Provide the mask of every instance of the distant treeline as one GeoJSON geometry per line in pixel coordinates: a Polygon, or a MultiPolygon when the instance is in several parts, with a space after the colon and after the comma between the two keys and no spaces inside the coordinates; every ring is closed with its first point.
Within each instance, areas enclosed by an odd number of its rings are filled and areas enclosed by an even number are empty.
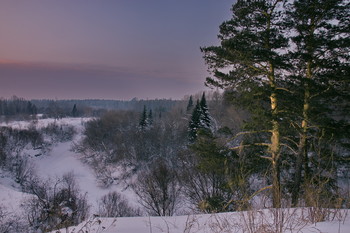
{"type": "Polygon", "coordinates": [[[70,116],[99,116],[109,110],[125,110],[141,112],[145,106],[150,109],[155,113],[160,114],[168,111],[174,107],[178,103],[183,102],[179,100],[164,99],[144,100],[140,100],[135,98],[131,100],[105,100],[97,99],[75,100],[57,100],[43,99],[39,100],[35,99],[30,101],[15,96],[9,99],[0,99],[0,116],[9,116],[28,115],[43,114],[44,117],[51,117],[60,118],[70,116]]]}
{"type": "Polygon", "coordinates": [[[106,100],[96,99],[74,100],[51,100],[47,99],[37,100],[31,100],[32,103],[36,105],[39,109],[43,109],[48,107],[54,103],[55,104],[61,107],[65,107],[70,106],[72,109],[75,103],[78,106],[89,107],[95,109],[118,110],[129,110],[142,111],[145,105],[151,109],[163,109],[164,111],[168,110],[174,106],[180,100],[163,99],[145,100],[140,100],[135,98],[131,100],[106,100]]]}
{"type": "Polygon", "coordinates": [[[14,96],[12,98],[8,99],[0,99],[0,115],[3,116],[28,115],[32,115],[37,114],[37,107],[30,101],[14,96]]]}

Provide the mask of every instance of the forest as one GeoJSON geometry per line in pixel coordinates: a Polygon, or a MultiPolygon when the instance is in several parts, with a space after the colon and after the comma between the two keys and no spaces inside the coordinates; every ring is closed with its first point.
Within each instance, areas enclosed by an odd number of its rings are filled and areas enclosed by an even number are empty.
{"type": "MultiPolygon", "coordinates": [[[[220,45],[201,47],[204,60],[211,74],[204,83],[215,90],[188,95],[181,100],[141,100],[135,99],[128,101],[92,100],[25,100],[18,97],[0,101],[0,108],[3,121],[10,121],[12,116],[26,116],[27,120],[35,122],[40,118],[90,118],[84,124],[79,140],[75,140],[71,149],[81,155],[80,159],[92,169],[101,187],[109,188],[120,182],[137,197],[138,206],[132,205],[119,191],[110,192],[99,201],[98,217],[150,216],[170,216],[194,213],[212,213],[242,211],[264,208],[274,208],[309,207],[315,209],[313,221],[324,221],[328,212],[324,209],[350,209],[349,173],[350,169],[350,65],[350,2],[343,0],[246,1],[238,0],[232,7],[232,18],[221,24],[219,35],[220,45]]],[[[27,129],[14,129],[4,126],[0,127],[0,166],[11,173],[24,191],[34,196],[26,206],[30,227],[39,228],[44,232],[78,224],[87,218],[89,210],[86,197],[76,188],[73,176],[68,174],[52,184],[58,189],[54,192],[44,188],[50,185],[39,181],[22,151],[29,144],[34,148],[42,148],[42,153],[57,141],[63,142],[72,141],[78,134],[72,126],[59,126],[54,123],[40,129],[33,124],[27,129]]],[[[284,232],[280,228],[266,232],[284,232]]]]}

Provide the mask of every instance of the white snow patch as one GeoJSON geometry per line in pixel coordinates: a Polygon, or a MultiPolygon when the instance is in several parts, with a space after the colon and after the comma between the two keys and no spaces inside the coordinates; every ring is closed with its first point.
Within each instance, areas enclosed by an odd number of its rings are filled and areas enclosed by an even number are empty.
{"type": "MultiPolygon", "coordinates": [[[[192,215],[168,217],[134,217],[112,218],[92,218],[74,227],[69,227],[67,231],[61,232],[84,232],[95,233],[99,232],[110,233],[137,233],[144,232],[161,233],[168,232],[175,233],[194,232],[199,233],[222,232],[230,233],[233,232],[237,233],[250,232],[275,232],[274,230],[277,225],[273,222],[272,210],[266,210],[254,211],[255,215],[251,215],[252,212],[236,212],[213,214],[192,215]]],[[[285,223],[282,227],[282,232],[294,232],[313,233],[317,232],[328,233],[348,233],[350,229],[350,217],[347,215],[342,221],[322,222],[314,224],[304,223],[300,220],[296,220],[295,224],[288,223],[288,218],[301,217],[302,209],[296,211],[291,209],[280,209],[285,213],[291,213],[284,218],[285,223]]]]}
{"type": "Polygon", "coordinates": [[[117,191],[123,195],[127,196],[128,191],[123,192],[123,188],[119,186],[115,185],[107,189],[100,187],[98,182],[95,177],[93,169],[86,164],[85,164],[79,159],[80,155],[72,151],[71,150],[72,142],[66,142],[62,143],[59,143],[52,149],[48,155],[38,157],[33,159],[33,161],[36,166],[37,173],[41,178],[45,179],[50,178],[55,179],[61,177],[65,174],[72,172],[75,177],[82,194],[87,193],[88,202],[92,205],[92,212],[95,213],[98,209],[97,201],[101,199],[101,197],[112,191],[117,191]]]}
{"type": "Polygon", "coordinates": [[[88,121],[93,119],[95,118],[63,118],[59,119],[47,118],[45,119],[41,119],[25,121],[16,121],[2,122],[1,121],[0,126],[13,127],[11,128],[22,129],[26,129],[30,127],[30,126],[34,126],[37,128],[42,128],[54,123],[58,125],[71,125],[75,127],[78,131],[80,131],[84,128],[84,124],[88,121]]]}
{"type": "Polygon", "coordinates": [[[19,191],[14,188],[9,187],[2,184],[0,184],[0,201],[1,205],[5,208],[6,212],[15,213],[21,213],[22,209],[22,203],[27,199],[28,199],[33,196],[19,191]]]}

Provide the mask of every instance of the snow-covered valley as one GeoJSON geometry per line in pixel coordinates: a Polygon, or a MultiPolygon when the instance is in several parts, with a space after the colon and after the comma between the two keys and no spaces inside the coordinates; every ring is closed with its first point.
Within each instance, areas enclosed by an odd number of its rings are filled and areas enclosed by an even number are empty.
{"type": "MultiPolygon", "coordinates": [[[[106,188],[100,184],[93,169],[81,160],[81,155],[71,148],[81,139],[84,124],[89,118],[66,118],[61,120],[43,119],[35,123],[36,127],[40,128],[54,122],[58,125],[73,125],[77,133],[72,140],[64,142],[53,142],[49,150],[43,151],[37,148],[25,147],[23,153],[27,154],[34,167],[35,173],[43,180],[56,180],[68,173],[73,174],[81,193],[85,195],[90,206],[89,218],[77,226],[67,228],[58,232],[110,232],[133,233],[148,232],[152,233],[169,232],[173,233],[192,232],[305,232],[350,232],[350,217],[347,210],[324,210],[325,218],[323,222],[311,223],[309,217],[318,213],[322,210],[312,209],[272,209],[256,210],[248,212],[237,212],[214,214],[193,214],[169,217],[152,217],[148,216],[136,217],[103,218],[98,216],[98,201],[105,195],[112,191],[116,191],[124,196],[131,203],[136,206],[138,205],[137,197],[130,187],[128,188],[125,182],[117,182],[106,188]]],[[[22,191],[20,186],[7,170],[0,170],[0,205],[4,216],[3,221],[25,222],[26,216],[24,205],[32,195],[22,191]]],[[[12,122],[1,125],[4,126],[23,129],[32,126],[32,122],[12,122]]],[[[15,232],[8,228],[6,232],[15,232]]]]}
{"type": "MultiPolygon", "coordinates": [[[[80,140],[84,122],[90,120],[90,118],[64,118],[59,120],[51,119],[45,119],[39,120],[36,124],[36,128],[41,128],[53,123],[60,125],[73,125],[77,133],[72,141],[54,143],[52,147],[46,154],[41,154],[40,150],[36,150],[31,148],[25,149],[24,153],[28,155],[34,166],[36,174],[42,179],[51,179],[53,180],[58,179],[65,174],[72,173],[74,176],[82,193],[86,194],[91,208],[90,213],[96,214],[98,206],[98,200],[109,192],[113,191],[117,191],[135,199],[132,192],[124,187],[123,183],[115,184],[107,188],[102,187],[97,180],[93,169],[86,164],[84,164],[79,153],[74,152],[72,148],[75,143],[80,140]]],[[[28,128],[31,124],[31,122],[19,121],[21,122],[13,122],[1,125],[21,129],[28,128]]],[[[7,182],[4,182],[9,190],[13,189],[14,193],[18,192],[19,186],[10,177],[6,177],[7,182]]],[[[13,196],[16,197],[15,203],[19,203],[17,194],[13,196]]],[[[8,200],[4,202],[10,202],[8,200]]]]}

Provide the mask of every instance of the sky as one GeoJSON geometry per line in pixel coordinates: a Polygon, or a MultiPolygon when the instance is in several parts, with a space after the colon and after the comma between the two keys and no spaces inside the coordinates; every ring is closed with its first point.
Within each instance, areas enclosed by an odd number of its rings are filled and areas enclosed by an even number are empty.
{"type": "Polygon", "coordinates": [[[209,75],[199,48],[219,44],[217,37],[220,24],[231,17],[230,9],[234,0],[30,0],[0,0],[0,97],[8,98],[14,95],[28,99],[120,99],[127,100],[135,97],[142,99],[167,98],[180,99],[184,96],[205,90],[204,80],[209,75]]]}

